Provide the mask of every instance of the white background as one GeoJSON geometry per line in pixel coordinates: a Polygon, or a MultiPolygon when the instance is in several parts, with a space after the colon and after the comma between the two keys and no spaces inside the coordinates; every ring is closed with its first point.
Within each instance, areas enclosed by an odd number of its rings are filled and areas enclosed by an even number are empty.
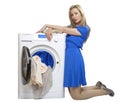
{"type": "MultiPolygon", "coordinates": [[[[119,0],[0,0],[0,55],[0,67],[1,65],[0,72],[0,100],[6,101],[19,102],[32,102],[37,100],[22,99],[18,99],[18,33],[34,33],[40,29],[44,24],[52,24],[61,25],[65,26],[69,24],[68,11],[69,7],[74,4],[80,4],[84,10],[85,14],[88,24],[91,28],[90,36],[88,40],[84,46],[82,52],[85,60],[86,70],[86,76],[88,85],[94,85],[99,80],[106,84],[108,87],[112,88],[115,92],[115,97],[101,96],[89,99],[83,102],[120,102],[120,84],[119,80],[120,74],[119,68],[120,68],[120,47],[119,43],[120,43],[119,37],[120,31],[120,14],[119,10],[120,8],[119,4],[119,0]]],[[[66,88],[65,98],[55,99],[43,99],[37,101],[46,102],[73,102],[73,101],[69,95],[68,91],[66,88]]]]}

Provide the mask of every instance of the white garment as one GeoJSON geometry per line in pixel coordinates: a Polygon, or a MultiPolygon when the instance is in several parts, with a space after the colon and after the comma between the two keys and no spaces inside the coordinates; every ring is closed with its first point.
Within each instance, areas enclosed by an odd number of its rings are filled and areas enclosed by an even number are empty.
{"type": "Polygon", "coordinates": [[[49,65],[48,67],[44,64],[42,63],[40,57],[36,55],[32,57],[31,60],[31,74],[30,85],[31,83],[34,98],[41,98],[48,93],[48,92],[52,86],[52,69],[49,65]]]}
{"type": "Polygon", "coordinates": [[[40,88],[38,85],[32,85],[33,96],[35,96],[33,98],[37,99],[42,98],[48,93],[51,88],[53,83],[51,82],[53,82],[52,79],[52,68],[48,66],[48,70],[44,73],[42,75],[43,80],[42,78],[43,82],[43,84],[40,88]]]}
{"type": "Polygon", "coordinates": [[[39,56],[36,55],[32,57],[31,60],[32,61],[31,64],[31,76],[30,83],[34,85],[42,86],[43,85],[42,76],[41,74],[47,71],[47,66],[41,62],[41,60],[39,56]]]}
{"type": "Polygon", "coordinates": [[[48,68],[45,64],[41,62],[41,58],[38,56],[36,55],[32,57],[37,64],[40,68],[41,69],[41,73],[45,73],[46,72],[48,68]]]}

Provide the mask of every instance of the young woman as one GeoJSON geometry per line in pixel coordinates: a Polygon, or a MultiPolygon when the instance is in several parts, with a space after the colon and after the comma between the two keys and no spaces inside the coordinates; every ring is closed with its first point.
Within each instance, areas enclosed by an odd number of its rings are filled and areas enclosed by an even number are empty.
{"type": "Polygon", "coordinates": [[[66,44],[65,57],[65,61],[64,78],[64,87],[68,87],[68,89],[72,98],[77,100],[86,99],[90,98],[95,96],[106,95],[114,96],[114,92],[110,89],[107,88],[102,82],[98,81],[96,85],[92,86],[82,87],[80,87],[86,85],[86,79],[85,74],[84,61],[80,50],[81,50],[84,43],[85,41],[86,43],[88,36],[89,38],[90,29],[86,22],[86,19],[83,11],[80,5],[72,5],[69,10],[70,25],[68,26],[63,26],[53,25],[47,24],[42,27],[37,33],[41,32],[46,34],[48,40],[51,40],[52,38],[52,33],[66,33],[66,44]]]}

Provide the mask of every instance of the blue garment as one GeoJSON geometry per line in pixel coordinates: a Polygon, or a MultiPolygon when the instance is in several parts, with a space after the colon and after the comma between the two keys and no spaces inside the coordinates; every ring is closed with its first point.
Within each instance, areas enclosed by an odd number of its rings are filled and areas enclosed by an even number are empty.
{"type": "Polygon", "coordinates": [[[81,48],[82,48],[84,41],[87,39],[89,31],[89,27],[87,26],[76,26],[75,28],[79,31],[81,35],[79,36],[71,35],[67,34],[66,37],[66,45],[65,58],[65,62],[64,77],[64,87],[78,87],[80,85],[86,85],[85,69],[84,62],[80,49],[81,48]]]}
{"type": "Polygon", "coordinates": [[[38,51],[31,56],[34,56],[36,55],[40,57],[42,62],[48,66],[51,66],[49,67],[53,68],[54,62],[53,58],[52,57],[48,52],[44,51],[38,51]]]}

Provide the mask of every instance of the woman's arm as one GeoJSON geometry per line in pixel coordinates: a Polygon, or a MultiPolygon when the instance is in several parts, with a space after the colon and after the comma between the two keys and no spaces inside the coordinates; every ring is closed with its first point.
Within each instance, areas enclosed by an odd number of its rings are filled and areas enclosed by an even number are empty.
{"type": "Polygon", "coordinates": [[[52,29],[52,33],[57,33],[62,34],[63,32],[58,30],[52,29]]]}
{"type": "Polygon", "coordinates": [[[47,24],[43,26],[37,33],[41,32],[44,33],[46,32],[48,28],[51,28],[52,29],[52,33],[65,33],[73,35],[81,36],[80,32],[75,28],[71,28],[64,26],[62,26],[54,25],[47,24]]]}
{"type": "Polygon", "coordinates": [[[70,28],[65,26],[51,25],[47,24],[46,27],[51,28],[52,28],[53,32],[55,29],[55,31],[59,31],[60,32],[69,34],[73,35],[77,35],[80,36],[81,35],[79,31],[75,28],[70,28]]]}

